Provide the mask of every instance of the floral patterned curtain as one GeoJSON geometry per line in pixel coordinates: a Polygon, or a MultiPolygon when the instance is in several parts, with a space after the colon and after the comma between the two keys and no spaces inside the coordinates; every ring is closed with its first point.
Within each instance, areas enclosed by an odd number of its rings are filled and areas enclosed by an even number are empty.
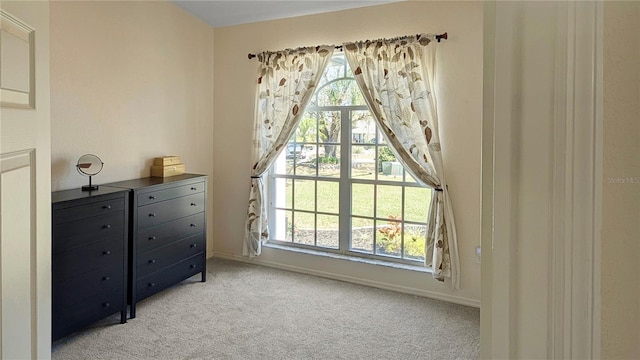
{"type": "Polygon", "coordinates": [[[260,64],[258,69],[256,103],[251,175],[251,183],[243,251],[243,255],[253,257],[261,254],[261,241],[269,238],[266,204],[264,200],[264,188],[261,177],[269,168],[282,150],[296,128],[323,72],[334,51],[334,47],[319,46],[311,48],[302,48],[277,52],[267,52],[257,55],[260,64]]]}
{"type": "Polygon", "coordinates": [[[459,288],[459,266],[455,225],[449,192],[445,182],[438,128],[438,120],[434,85],[436,45],[425,35],[418,35],[389,40],[385,39],[344,44],[345,55],[354,73],[355,78],[382,132],[399,160],[412,175],[422,183],[435,189],[430,206],[425,254],[425,266],[432,267],[434,277],[443,282],[445,277],[450,277],[455,288],[459,288]]]}

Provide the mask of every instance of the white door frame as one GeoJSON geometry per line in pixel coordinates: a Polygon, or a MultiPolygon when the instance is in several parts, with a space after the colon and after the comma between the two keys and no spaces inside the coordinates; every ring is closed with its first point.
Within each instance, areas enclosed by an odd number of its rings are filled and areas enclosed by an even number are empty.
{"type": "MultiPolygon", "coordinates": [[[[548,288],[539,290],[548,292],[548,303],[540,306],[548,312],[539,314],[547,330],[546,350],[548,359],[591,359],[600,357],[600,279],[602,176],[602,75],[603,7],[601,2],[558,2],[554,16],[557,20],[555,27],[555,63],[552,76],[555,81],[548,89],[554,100],[549,123],[551,138],[542,143],[552,147],[552,157],[546,160],[552,175],[550,194],[540,194],[547,197],[552,221],[541,237],[548,247],[549,255],[543,268],[529,269],[545,277],[548,288]]],[[[530,340],[518,335],[519,314],[530,309],[523,308],[519,298],[523,296],[523,289],[515,261],[518,248],[516,229],[519,169],[528,165],[517,158],[521,146],[511,135],[521,124],[514,111],[520,104],[514,95],[519,89],[519,78],[524,71],[536,71],[533,67],[524,70],[519,33],[521,21],[529,15],[518,2],[487,2],[485,6],[484,37],[484,73],[482,181],[482,244],[483,250],[481,316],[481,357],[487,359],[520,357],[522,344],[530,340]]]]}

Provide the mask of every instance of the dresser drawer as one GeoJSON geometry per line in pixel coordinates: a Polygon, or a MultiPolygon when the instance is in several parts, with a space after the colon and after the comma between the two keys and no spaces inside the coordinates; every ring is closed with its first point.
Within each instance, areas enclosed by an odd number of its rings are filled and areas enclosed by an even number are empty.
{"type": "Polygon", "coordinates": [[[124,198],[120,197],[121,198],[109,199],[91,203],[80,206],[74,206],[60,209],[56,209],[53,213],[53,225],[69,221],[77,220],[124,210],[125,204],[124,198]]]}
{"type": "Polygon", "coordinates": [[[77,248],[54,255],[52,269],[53,277],[53,281],[61,281],[70,277],[76,276],[91,270],[102,268],[116,263],[123,264],[124,258],[124,246],[122,237],[120,236],[77,248]]]}
{"type": "Polygon", "coordinates": [[[157,226],[149,227],[139,231],[137,243],[137,254],[143,254],[146,252],[170,243],[184,237],[204,232],[205,224],[205,213],[199,213],[194,215],[165,223],[157,226]]]}
{"type": "Polygon", "coordinates": [[[205,211],[205,197],[203,192],[199,194],[191,195],[139,207],[137,212],[139,229],[150,226],[158,225],[168,221],[196,214],[205,211]]]}
{"type": "Polygon", "coordinates": [[[87,299],[81,303],[61,310],[52,312],[52,333],[54,341],[78,329],[89,325],[100,319],[118,312],[122,311],[124,306],[124,301],[122,293],[118,293],[100,294],[87,299]]]}
{"type": "Polygon", "coordinates": [[[73,248],[109,238],[119,236],[121,242],[124,235],[124,211],[117,211],[100,216],[58,224],[53,226],[53,237],[52,252],[55,254],[73,248]]]}
{"type": "Polygon", "coordinates": [[[137,202],[138,206],[146,205],[158,202],[175,198],[204,192],[205,188],[205,183],[203,182],[196,183],[173,187],[151,192],[142,193],[137,195],[137,202]]]}
{"type": "Polygon", "coordinates": [[[136,283],[137,288],[136,293],[138,301],[145,298],[194,275],[205,270],[204,269],[205,253],[191,257],[163,270],[144,277],[139,277],[136,283]]]}
{"type": "Polygon", "coordinates": [[[137,256],[137,273],[140,278],[171,265],[181,260],[198,254],[204,252],[204,234],[197,234],[170,244],[137,256]]]}
{"type": "Polygon", "coordinates": [[[96,295],[115,294],[123,295],[124,283],[124,275],[123,262],[102,268],[83,273],[77,276],[53,283],[52,292],[52,301],[53,311],[56,312],[75,304],[81,303],[90,298],[96,295]]]}

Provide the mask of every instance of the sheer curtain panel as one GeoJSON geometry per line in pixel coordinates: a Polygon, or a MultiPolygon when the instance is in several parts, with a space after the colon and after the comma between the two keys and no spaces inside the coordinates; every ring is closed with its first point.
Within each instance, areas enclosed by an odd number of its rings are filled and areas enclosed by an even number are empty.
{"type": "Polygon", "coordinates": [[[252,257],[260,255],[262,241],[269,239],[269,233],[263,183],[261,177],[269,168],[283,149],[296,128],[313,93],[316,85],[333,53],[335,47],[319,46],[258,54],[259,67],[257,77],[257,86],[251,174],[251,181],[245,235],[243,246],[243,255],[252,257]]]}
{"type": "Polygon", "coordinates": [[[384,39],[343,44],[345,55],[354,74],[356,81],[382,132],[399,160],[412,175],[422,183],[435,189],[431,200],[425,254],[425,266],[432,268],[434,277],[441,281],[450,276],[453,288],[459,288],[459,266],[455,225],[449,192],[445,180],[438,129],[438,118],[434,83],[436,43],[424,34],[388,40],[384,39]]]}

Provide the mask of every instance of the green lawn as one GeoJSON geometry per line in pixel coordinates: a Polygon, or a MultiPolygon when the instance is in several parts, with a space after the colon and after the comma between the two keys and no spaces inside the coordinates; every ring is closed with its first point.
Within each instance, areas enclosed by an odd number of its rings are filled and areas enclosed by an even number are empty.
{"type": "MultiPolygon", "coordinates": [[[[315,211],[317,206],[317,211],[335,214],[339,214],[339,199],[338,182],[316,180],[287,180],[286,191],[286,209],[315,211]],[[295,181],[295,203],[292,207],[292,181],[295,181]],[[314,199],[317,184],[317,205],[314,199]]],[[[351,214],[357,216],[374,217],[385,221],[391,216],[402,218],[402,187],[390,185],[377,185],[377,202],[374,210],[374,184],[352,184],[352,207],[351,214]]],[[[431,190],[426,188],[405,187],[404,219],[408,221],[426,222],[431,198],[431,190]]],[[[335,228],[335,223],[331,218],[319,217],[318,222],[318,228],[335,228]]],[[[313,228],[313,216],[305,216],[303,222],[301,217],[296,220],[298,227],[313,228]]],[[[371,224],[369,220],[354,219],[354,226],[358,226],[359,222],[371,224]]]]}
{"type": "MultiPolygon", "coordinates": [[[[373,236],[376,240],[375,253],[395,257],[401,257],[401,238],[402,226],[395,219],[402,219],[402,185],[379,185],[355,183],[352,187],[352,236],[350,246],[361,251],[373,253],[373,236]],[[377,192],[377,201],[374,206],[374,191],[377,192]]],[[[286,207],[293,210],[295,242],[310,245],[314,245],[314,223],[317,223],[317,245],[338,248],[339,208],[338,182],[322,180],[314,180],[288,179],[286,183],[286,207]],[[296,210],[315,211],[316,207],[318,211],[335,215],[316,215],[296,210]],[[292,207],[292,194],[295,193],[295,202],[292,207]],[[317,190],[317,205],[314,195],[317,190]]],[[[431,189],[405,186],[404,220],[425,223],[427,219],[431,196],[431,189]]],[[[425,227],[412,225],[404,229],[404,257],[419,260],[424,259],[425,227]]],[[[290,217],[290,212],[286,211],[283,215],[290,217]]]]}

